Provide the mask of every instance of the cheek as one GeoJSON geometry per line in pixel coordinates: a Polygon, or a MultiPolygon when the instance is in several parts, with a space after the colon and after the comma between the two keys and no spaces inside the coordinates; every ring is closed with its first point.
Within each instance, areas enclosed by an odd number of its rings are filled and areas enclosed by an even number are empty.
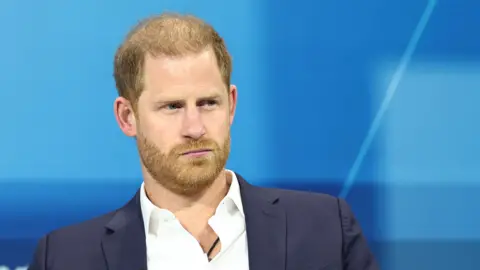
{"type": "Polygon", "coordinates": [[[154,117],[145,117],[139,120],[139,125],[137,125],[137,131],[141,133],[146,139],[152,143],[154,143],[156,147],[163,150],[168,149],[169,144],[173,139],[173,126],[168,124],[166,121],[162,121],[154,117]]]}
{"type": "Polygon", "coordinates": [[[153,111],[149,111],[144,114],[140,119],[141,129],[149,134],[164,134],[167,132],[176,128],[176,120],[172,117],[166,116],[162,116],[162,114],[158,112],[153,111]]]}
{"type": "Polygon", "coordinates": [[[229,115],[224,113],[220,114],[220,113],[217,114],[212,116],[205,119],[205,124],[207,128],[208,133],[210,133],[210,136],[214,138],[219,141],[223,140],[227,136],[228,136],[230,128],[229,115]]]}

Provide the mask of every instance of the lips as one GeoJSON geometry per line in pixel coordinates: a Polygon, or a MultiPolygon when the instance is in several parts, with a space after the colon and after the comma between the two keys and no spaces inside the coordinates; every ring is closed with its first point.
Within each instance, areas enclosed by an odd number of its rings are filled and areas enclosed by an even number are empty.
{"type": "Polygon", "coordinates": [[[211,149],[195,149],[197,150],[193,150],[182,153],[182,155],[192,155],[206,153],[212,151],[211,149]]]}

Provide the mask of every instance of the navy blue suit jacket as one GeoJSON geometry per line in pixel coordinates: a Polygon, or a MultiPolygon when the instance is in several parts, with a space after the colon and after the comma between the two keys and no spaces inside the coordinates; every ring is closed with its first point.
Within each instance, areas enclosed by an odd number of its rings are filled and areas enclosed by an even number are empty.
{"type": "MultiPolygon", "coordinates": [[[[250,270],[332,270],[336,269],[355,270],[373,270],[378,268],[361,230],[353,214],[344,200],[322,194],[257,187],[249,184],[237,173],[239,181],[246,222],[250,270]]],[[[88,221],[56,230],[43,237],[39,242],[29,269],[36,270],[147,270],[145,234],[141,212],[139,191],[136,196],[124,206],[118,210],[88,221]]]]}

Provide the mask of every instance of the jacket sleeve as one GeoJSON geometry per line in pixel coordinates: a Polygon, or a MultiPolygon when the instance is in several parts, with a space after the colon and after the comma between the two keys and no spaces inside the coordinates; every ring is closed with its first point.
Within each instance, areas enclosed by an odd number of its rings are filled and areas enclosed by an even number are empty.
{"type": "Polygon", "coordinates": [[[48,270],[47,266],[46,265],[48,236],[43,236],[39,241],[36,248],[32,259],[30,264],[28,268],[28,270],[48,270]]]}
{"type": "Polygon", "coordinates": [[[380,269],[369,247],[366,239],[363,234],[362,230],[354,215],[346,201],[340,198],[338,200],[342,228],[343,254],[343,264],[344,270],[376,270],[380,269]]]}

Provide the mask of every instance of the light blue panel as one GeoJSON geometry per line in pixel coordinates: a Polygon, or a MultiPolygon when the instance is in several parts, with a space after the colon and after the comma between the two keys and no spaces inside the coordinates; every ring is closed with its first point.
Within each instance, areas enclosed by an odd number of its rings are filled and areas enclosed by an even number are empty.
{"type": "MultiPolygon", "coordinates": [[[[388,55],[396,56],[403,53],[411,35],[426,5],[427,1],[322,1],[300,0],[294,2],[288,1],[267,0],[261,1],[265,8],[264,24],[268,30],[268,91],[269,95],[268,128],[272,134],[271,138],[273,146],[270,154],[274,162],[274,170],[270,172],[269,183],[276,184],[280,182],[290,186],[292,181],[324,186],[333,186],[342,185],[349,172],[362,144],[376,109],[372,104],[372,93],[369,69],[372,60],[388,55]]],[[[376,158],[372,155],[362,163],[359,173],[355,178],[355,183],[364,182],[363,187],[368,187],[375,180],[374,167],[376,158]]]]}
{"type": "Polygon", "coordinates": [[[253,37],[261,36],[262,30],[251,11],[253,1],[224,2],[220,1],[203,1],[201,5],[194,1],[142,1],[141,5],[135,1],[25,1],[21,2],[8,0],[1,3],[0,30],[7,39],[0,46],[5,55],[0,68],[2,87],[0,94],[5,114],[0,140],[1,155],[0,160],[0,181],[40,181],[37,179],[66,182],[76,181],[111,182],[140,180],[139,163],[134,141],[124,136],[115,123],[113,112],[113,101],[116,96],[112,74],[114,52],[129,29],[140,19],[166,10],[197,13],[213,24],[223,34],[232,52],[235,63],[233,80],[239,87],[239,114],[233,131],[234,143],[230,165],[248,177],[260,177],[267,172],[267,145],[262,139],[266,133],[261,115],[265,107],[259,106],[262,101],[262,65],[255,64],[261,54],[259,50],[261,39],[252,43],[253,37]],[[237,12],[224,12],[229,7],[237,12]],[[256,155],[250,154],[258,150],[256,155]]]}
{"type": "MultiPolygon", "coordinates": [[[[451,239],[455,240],[480,239],[480,218],[476,213],[480,204],[479,194],[480,186],[480,173],[478,169],[480,158],[480,126],[478,120],[480,113],[480,67],[478,63],[443,61],[436,59],[427,59],[422,61],[417,59],[405,72],[394,96],[384,120],[381,139],[383,146],[379,158],[380,180],[384,186],[382,208],[386,213],[381,213],[385,239],[398,240],[414,239],[420,241],[427,239],[451,239]]],[[[380,65],[378,75],[380,83],[393,74],[394,66],[380,65]]],[[[378,83],[379,96],[384,94],[385,85],[378,83]]]]}

